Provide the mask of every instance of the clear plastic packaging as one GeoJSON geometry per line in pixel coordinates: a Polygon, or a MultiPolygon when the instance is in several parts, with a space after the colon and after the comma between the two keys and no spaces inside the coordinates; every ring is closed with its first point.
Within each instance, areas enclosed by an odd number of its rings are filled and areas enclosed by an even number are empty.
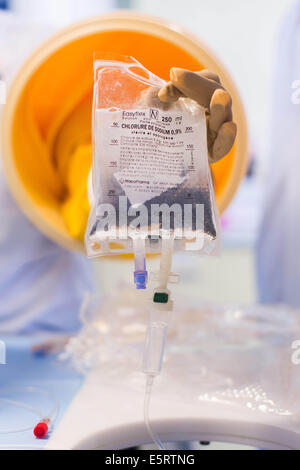
{"type": "Polygon", "coordinates": [[[161,252],[161,239],[165,236],[175,235],[174,250],[192,250],[209,254],[216,251],[218,244],[218,222],[210,169],[208,164],[205,110],[192,100],[183,97],[171,104],[161,103],[157,94],[165,82],[151,73],[133,58],[103,54],[95,60],[95,76],[93,122],[93,188],[94,196],[86,236],[86,248],[89,258],[109,254],[125,254],[134,252],[133,239],[137,237],[145,239],[146,252],[161,252]]]}
{"type": "MultiPolygon", "coordinates": [[[[293,342],[300,337],[299,311],[285,306],[249,306],[202,304],[195,308],[175,310],[169,330],[164,361],[164,373],[157,379],[156,394],[163,400],[174,400],[184,404],[212,404],[217,408],[229,408],[244,411],[252,415],[285,416],[292,420],[287,422],[287,426],[293,426],[294,418],[297,426],[300,409],[299,387],[300,383],[299,367],[292,362],[293,342]]],[[[139,390],[142,395],[145,385],[145,379],[140,371],[146,328],[146,323],[140,314],[143,307],[142,294],[140,305],[136,301],[136,292],[134,288],[118,286],[116,292],[108,299],[90,298],[84,306],[82,313],[85,325],[79,336],[71,341],[62,357],[70,360],[79,370],[89,372],[93,369],[99,383],[122,380],[123,386],[139,390]]]]}

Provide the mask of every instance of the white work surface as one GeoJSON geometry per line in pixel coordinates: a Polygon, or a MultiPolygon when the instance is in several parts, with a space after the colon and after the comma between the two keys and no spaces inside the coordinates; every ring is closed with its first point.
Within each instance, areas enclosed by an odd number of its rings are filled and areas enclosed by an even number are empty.
{"type": "MultiPolygon", "coordinates": [[[[250,412],[242,411],[235,407],[203,403],[205,404],[187,405],[179,402],[168,400],[167,394],[158,398],[158,393],[154,391],[155,397],[152,402],[151,409],[152,422],[155,430],[164,442],[185,441],[217,441],[251,445],[266,449],[300,449],[300,420],[293,424],[294,429],[290,430],[291,423],[289,417],[274,417],[263,414],[259,416],[250,412]]],[[[123,389],[122,384],[116,382],[109,387],[99,387],[90,376],[81,390],[73,401],[67,413],[47,445],[45,449],[111,449],[115,450],[145,444],[150,442],[143,419],[143,394],[123,389]]]]}
{"type": "MultiPolygon", "coordinates": [[[[237,307],[227,307],[222,310],[204,307],[195,313],[183,313],[169,334],[166,358],[162,374],[154,383],[150,406],[150,419],[155,431],[163,442],[196,441],[217,441],[248,445],[266,449],[300,449],[300,366],[292,364],[292,344],[300,335],[298,322],[299,312],[279,307],[262,308],[255,306],[244,310],[237,307]],[[177,331],[176,325],[181,325],[177,331]]],[[[143,418],[143,405],[145,385],[145,378],[140,371],[140,350],[129,349],[125,341],[123,347],[125,361],[120,360],[122,349],[106,363],[87,375],[85,382],[73,401],[48,443],[47,449],[121,449],[151,443],[143,418]]]]}

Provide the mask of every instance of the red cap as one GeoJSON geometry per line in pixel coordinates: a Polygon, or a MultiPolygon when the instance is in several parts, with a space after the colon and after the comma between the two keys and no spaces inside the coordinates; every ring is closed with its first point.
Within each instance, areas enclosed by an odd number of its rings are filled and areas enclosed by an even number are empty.
{"type": "Polygon", "coordinates": [[[47,424],[45,422],[41,422],[37,424],[37,425],[34,429],[34,436],[39,439],[40,439],[44,438],[47,434],[49,429],[47,424]]]}

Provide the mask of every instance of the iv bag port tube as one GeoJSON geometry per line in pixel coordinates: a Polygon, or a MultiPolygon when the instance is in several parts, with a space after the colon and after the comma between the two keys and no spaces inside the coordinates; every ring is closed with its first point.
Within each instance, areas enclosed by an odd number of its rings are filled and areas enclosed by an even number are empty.
{"type": "Polygon", "coordinates": [[[160,263],[159,284],[159,288],[167,289],[169,278],[171,271],[172,264],[172,260],[174,245],[174,237],[170,235],[170,238],[163,238],[162,241],[162,251],[160,263]]]}
{"type": "Polygon", "coordinates": [[[133,238],[133,242],[134,254],[135,264],[134,281],[137,289],[142,290],[146,289],[148,278],[148,273],[146,269],[145,238],[133,238]]]}

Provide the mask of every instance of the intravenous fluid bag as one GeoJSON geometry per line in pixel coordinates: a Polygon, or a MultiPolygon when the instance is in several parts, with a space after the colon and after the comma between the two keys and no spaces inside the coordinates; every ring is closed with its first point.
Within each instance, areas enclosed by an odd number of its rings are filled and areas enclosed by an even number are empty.
{"type": "Polygon", "coordinates": [[[205,110],[189,98],[181,98],[175,103],[162,103],[157,94],[166,83],[147,70],[132,57],[103,55],[95,60],[95,76],[93,118],[93,199],[86,236],[86,248],[89,258],[110,254],[124,254],[133,253],[133,239],[137,236],[145,239],[147,253],[160,252],[162,236],[173,236],[175,240],[174,250],[192,250],[208,254],[215,252],[218,246],[218,221],[211,175],[207,153],[207,135],[205,110]]]}

